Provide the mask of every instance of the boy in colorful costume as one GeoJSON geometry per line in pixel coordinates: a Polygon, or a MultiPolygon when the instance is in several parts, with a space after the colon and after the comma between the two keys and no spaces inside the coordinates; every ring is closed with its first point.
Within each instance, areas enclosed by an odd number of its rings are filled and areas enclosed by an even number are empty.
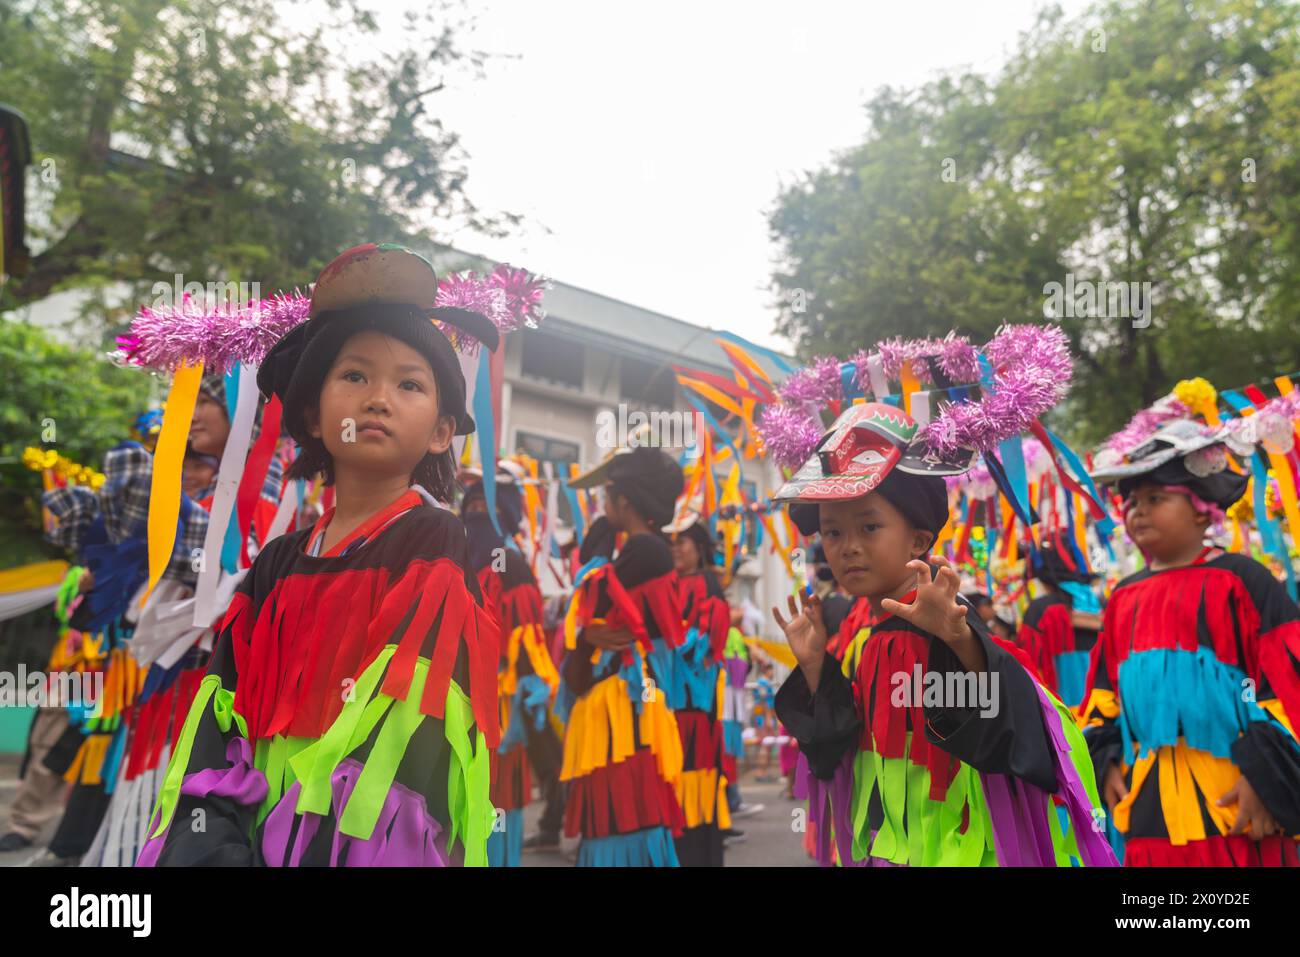
{"type": "MultiPolygon", "coordinates": [[[[1296,866],[1300,818],[1300,749],[1293,722],[1300,709],[1300,611],[1268,569],[1249,557],[1205,545],[1206,530],[1246,491],[1247,477],[1229,467],[1225,432],[1184,419],[1167,422],[1118,461],[1099,459],[1093,478],[1116,486],[1124,499],[1125,528],[1149,564],[1116,585],[1105,608],[1101,637],[1093,649],[1083,721],[1104,798],[1124,839],[1126,866],[1296,866]]],[[[1254,448],[1233,448],[1248,460],[1254,448]]]]}
{"type": "Polygon", "coordinates": [[[789,599],[789,620],[773,609],[800,664],[777,693],[777,712],[808,758],[819,861],[830,864],[832,833],[841,866],[1018,865],[1058,866],[1114,864],[1113,853],[1094,827],[1097,798],[1085,744],[1068,709],[1035,683],[1013,657],[991,640],[975,612],[957,599],[959,576],[943,558],[925,560],[948,517],[948,494],[942,476],[969,466],[969,458],[945,460],[916,439],[917,423],[895,406],[867,402],[846,409],[776,499],[792,502],[791,516],[805,535],[818,531],[837,580],[852,593],[868,597],[880,620],[853,640],[841,664],[826,652],[827,638],[818,600],[801,592],[802,609],[789,599]],[[911,676],[918,670],[942,677],[944,687],[982,682],[994,692],[984,708],[900,697],[896,675],[911,676]]]}

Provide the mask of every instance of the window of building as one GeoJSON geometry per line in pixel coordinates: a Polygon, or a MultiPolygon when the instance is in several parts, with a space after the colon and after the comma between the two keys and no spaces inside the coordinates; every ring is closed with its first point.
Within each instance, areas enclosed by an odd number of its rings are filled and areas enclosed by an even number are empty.
{"type": "Polygon", "coordinates": [[[530,330],[523,338],[521,358],[521,372],[523,376],[571,388],[582,389],[584,384],[584,370],[585,350],[581,345],[543,332],[530,330]]]}
{"type": "Polygon", "coordinates": [[[625,357],[621,360],[620,397],[634,407],[652,406],[667,409],[675,408],[675,392],[676,384],[673,370],[668,366],[625,357]]]}

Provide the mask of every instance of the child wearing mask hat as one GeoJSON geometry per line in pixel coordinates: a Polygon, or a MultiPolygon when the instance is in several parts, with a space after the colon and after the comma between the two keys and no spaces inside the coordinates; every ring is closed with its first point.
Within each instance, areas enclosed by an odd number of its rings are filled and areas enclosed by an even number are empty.
{"type": "Polygon", "coordinates": [[[959,577],[947,561],[929,553],[948,516],[945,468],[915,442],[918,425],[898,407],[862,402],[845,410],[776,499],[792,502],[791,515],[803,534],[818,532],[836,579],[850,594],[868,599],[877,623],[855,636],[840,662],[826,652],[828,639],[819,600],[801,592],[799,606],[790,598],[786,615],[773,609],[799,664],[777,694],[776,713],[798,742],[811,770],[811,795],[820,861],[830,863],[832,835],[841,866],[1012,865],[1058,866],[1114,864],[1113,853],[1093,827],[1097,799],[1085,745],[1069,711],[1045,694],[1018,662],[990,638],[977,613],[958,598],[959,577]]]}

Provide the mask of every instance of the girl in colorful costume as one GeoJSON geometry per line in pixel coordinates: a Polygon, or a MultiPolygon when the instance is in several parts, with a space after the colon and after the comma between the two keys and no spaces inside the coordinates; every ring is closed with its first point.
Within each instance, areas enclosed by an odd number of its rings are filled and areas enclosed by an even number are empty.
{"type": "Polygon", "coordinates": [[[866,402],[846,409],[776,499],[794,502],[790,512],[804,535],[818,531],[837,580],[854,595],[867,596],[878,616],[876,626],[857,635],[840,664],[826,652],[827,636],[818,599],[801,592],[801,608],[789,599],[789,619],[773,609],[800,664],[778,692],[776,710],[808,759],[820,861],[830,863],[832,833],[841,865],[1095,865],[1116,863],[1109,847],[1093,827],[1097,798],[1085,744],[1069,710],[1033,681],[1019,663],[990,638],[975,612],[957,599],[959,578],[947,560],[927,557],[948,517],[948,495],[942,476],[965,467],[956,458],[946,462],[917,437],[917,425],[901,408],[866,402]],[[902,680],[924,673],[927,687],[937,678],[947,690],[937,701],[927,691],[918,702],[902,680]],[[951,688],[986,688],[973,708],[969,690],[960,702],[951,688]]]}
{"type": "Polygon", "coordinates": [[[586,561],[565,622],[567,654],[562,667],[563,682],[556,709],[566,724],[562,781],[567,782],[566,835],[581,837],[577,866],[678,866],[674,837],[686,824],[675,790],[683,762],[681,738],[663,689],[672,685],[665,659],[684,639],[682,606],[673,577],[672,554],[659,529],[670,521],[684,482],[680,467],[661,451],[643,446],[614,456],[571,484],[578,489],[605,483],[605,515],[586,532],[581,553],[586,561]],[[615,537],[628,536],[611,562],[615,537]]]}
{"type": "Polygon", "coordinates": [[[315,526],[273,539],[257,556],[221,623],[217,646],[174,749],[140,865],[416,866],[483,865],[493,816],[489,798],[489,749],[499,743],[497,701],[498,626],[482,606],[462,524],[443,506],[453,493],[452,439],[475,429],[465,405],[465,381],[450,335],[496,348],[499,331],[486,317],[462,309],[435,307],[438,285],[430,264],[401,246],[368,244],[344,252],[321,273],[313,291],[308,319],[288,332],[267,355],[256,376],[260,390],[282,402],[284,427],[302,448],[288,475],[307,479],[321,472],[337,497],[315,526]]]}
{"type": "MultiPolygon", "coordinates": [[[[1268,569],[1247,556],[1225,552],[1205,542],[1208,528],[1245,492],[1248,477],[1229,468],[1224,432],[1186,419],[1167,422],[1119,461],[1099,459],[1093,478],[1116,485],[1124,501],[1125,527],[1148,564],[1116,585],[1105,608],[1101,636],[1093,650],[1083,720],[1104,797],[1123,836],[1126,866],[1296,866],[1300,823],[1300,749],[1293,724],[1300,711],[1300,611],[1268,569]]],[[[1248,461],[1254,448],[1234,449],[1248,461]]]]}

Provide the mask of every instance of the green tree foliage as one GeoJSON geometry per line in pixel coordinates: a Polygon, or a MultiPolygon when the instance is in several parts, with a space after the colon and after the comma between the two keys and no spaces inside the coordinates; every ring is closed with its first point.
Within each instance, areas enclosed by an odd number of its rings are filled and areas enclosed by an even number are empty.
{"type": "Polygon", "coordinates": [[[953,328],[983,339],[1002,322],[1043,321],[1051,282],[1150,282],[1153,299],[1149,327],[1114,314],[1059,319],[1079,355],[1067,426],[1077,440],[1097,440],[1186,376],[1203,375],[1224,388],[1300,370],[1300,158],[1294,134],[1300,126],[1300,5],[1282,0],[1113,0],[1069,21],[1055,7],[1044,12],[997,76],[953,75],[910,92],[884,88],[866,106],[871,129],[866,140],[783,192],[769,222],[783,253],[773,281],[783,304],[779,326],[806,354],[847,353],[886,337],[940,335],[953,328]]]}
{"type": "MultiPolygon", "coordinates": [[[[357,0],[306,3],[271,0],[4,0],[0,5],[0,92],[29,119],[35,162],[29,177],[33,258],[28,274],[8,284],[0,307],[30,302],[62,288],[131,288],[124,310],[145,301],[152,284],[182,273],[185,282],[262,282],[264,293],[306,282],[343,247],[374,239],[428,246],[434,227],[500,230],[514,217],[481,213],[466,196],[464,158],[456,136],[438,121],[431,104],[452,71],[478,69],[482,58],[459,50],[445,2],[409,15],[400,47],[379,48],[376,17],[357,0]]],[[[111,314],[111,302],[97,302],[99,315],[111,314]]]]}
{"type": "Polygon", "coordinates": [[[0,434],[0,529],[23,526],[33,535],[40,530],[39,498],[42,488],[40,475],[25,466],[20,457],[28,446],[54,450],[81,465],[101,469],[105,451],[128,437],[134,418],[149,408],[155,380],[138,369],[119,368],[94,351],[62,344],[31,324],[0,320],[0,434]]]}

